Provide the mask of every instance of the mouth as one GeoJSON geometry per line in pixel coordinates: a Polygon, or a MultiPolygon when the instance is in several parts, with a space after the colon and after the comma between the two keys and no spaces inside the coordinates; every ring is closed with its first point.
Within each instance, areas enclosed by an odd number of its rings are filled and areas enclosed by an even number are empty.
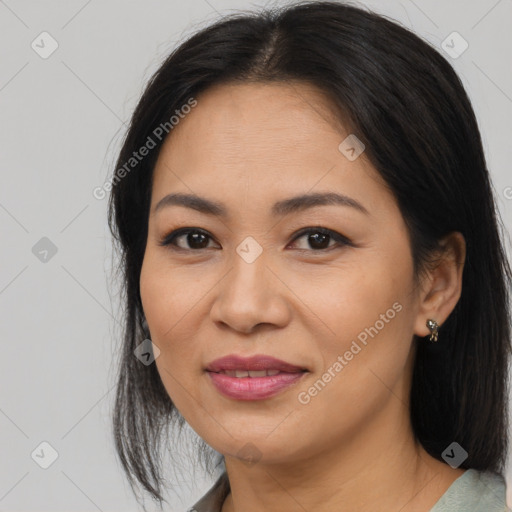
{"type": "Polygon", "coordinates": [[[254,355],[250,357],[244,357],[236,355],[229,355],[213,361],[206,366],[206,371],[217,373],[224,373],[234,377],[260,377],[277,375],[277,373],[294,373],[308,371],[306,368],[266,355],[254,355]]]}
{"type": "Polygon", "coordinates": [[[258,355],[247,358],[231,355],[212,361],[205,369],[216,390],[228,398],[240,400],[260,400],[272,397],[299,381],[309,371],[299,366],[265,355],[258,355]]]}

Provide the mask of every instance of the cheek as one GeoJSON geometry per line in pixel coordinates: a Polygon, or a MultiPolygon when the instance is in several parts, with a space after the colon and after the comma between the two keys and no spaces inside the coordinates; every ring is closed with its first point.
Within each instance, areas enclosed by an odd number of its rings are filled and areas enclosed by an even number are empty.
{"type": "MultiPolygon", "coordinates": [[[[407,266],[402,266],[399,273],[396,267],[385,260],[368,256],[350,262],[350,264],[328,269],[329,270],[306,280],[300,275],[294,276],[294,282],[291,286],[304,303],[317,317],[319,324],[323,325],[322,330],[323,338],[331,348],[342,348],[339,342],[346,343],[377,323],[376,327],[381,335],[394,331],[403,322],[405,307],[409,301],[410,280],[407,266]]],[[[360,337],[364,342],[364,333],[360,337]]]]}
{"type": "Polygon", "coordinates": [[[174,361],[178,360],[182,361],[191,359],[193,346],[191,339],[196,331],[187,321],[187,315],[193,314],[194,308],[200,307],[201,286],[196,283],[191,275],[176,271],[152,251],[148,249],[143,262],[140,279],[140,291],[142,304],[151,333],[151,340],[160,348],[165,365],[170,365],[174,361]]]}
{"type": "MultiPolygon", "coordinates": [[[[298,277],[292,287],[300,297],[307,298],[307,305],[317,316],[318,333],[314,335],[323,367],[317,370],[345,376],[337,381],[339,385],[329,386],[336,395],[335,387],[341,392],[349,390],[356,395],[363,389],[378,391],[373,385],[384,387],[380,380],[392,387],[403,374],[410,352],[415,313],[411,300],[412,272],[412,262],[407,256],[407,246],[404,241],[403,247],[388,248],[380,246],[378,250],[361,252],[361,257],[345,260],[350,262],[307,281],[298,277]],[[340,355],[343,359],[343,369],[335,365],[340,355]]],[[[344,397],[336,396],[336,401],[344,397]]]]}
{"type": "Polygon", "coordinates": [[[193,416],[195,408],[190,406],[191,397],[197,397],[199,381],[202,371],[198,362],[201,361],[200,345],[197,341],[198,323],[190,320],[201,306],[200,298],[204,295],[191,275],[178,272],[149,250],[145,256],[141,271],[140,284],[141,299],[150,331],[152,342],[159,348],[160,353],[155,362],[157,369],[168,395],[182,416],[193,423],[197,423],[193,416]]]}
{"type": "Polygon", "coordinates": [[[152,335],[161,339],[166,335],[170,335],[178,324],[182,322],[188,312],[193,310],[195,306],[199,304],[201,297],[206,291],[208,284],[204,279],[198,279],[197,274],[192,268],[188,269],[183,267],[177,268],[169,264],[169,259],[165,257],[165,253],[149,246],[145,254],[141,270],[140,283],[141,300],[152,335]]]}
{"type": "MultiPolygon", "coordinates": [[[[403,389],[400,383],[408,364],[411,349],[410,336],[413,327],[412,310],[409,303],[407,279],[402,278],[398,281],[389,273],[387,278],[375,279],[380,274],[377,267],[371,271],[367,266],[365,273],[348,274],[334,285],[326,283],[317,297],[311,297],[323,322],[335,333],[315,335],[318,352],[321,356],[322,366],[308,383],[297,391],[298,410],[304,413],[317,431],[330,432],[332,436],[345,435],[369,421],[391,400],[400,404],[399,398],[403,389]]],[[[403,403],[407,401],[408,396],[402,396],[403,403]]]]}

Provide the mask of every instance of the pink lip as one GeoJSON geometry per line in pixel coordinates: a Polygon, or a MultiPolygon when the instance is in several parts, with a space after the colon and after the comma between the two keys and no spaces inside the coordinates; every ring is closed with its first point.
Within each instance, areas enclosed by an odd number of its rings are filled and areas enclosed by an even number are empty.
{"type": "Polygon", "coordinates": [[[215,360],[208,364],[206,368],[207,371],[218,372],[225,370],[255,370],[278,370],[290,373],[303,371],[305,368],[300,367],[275,358],[271,356],[263,355],[256,355],[249,357],[243,357],[235,355],[229,355],[215,360]]]}
{"type": "Polygon", "coordinates": [[[247,358],[231,355],[213,361],[207,366],[206,370],[217,390],[226,396],[240,400],[260,400],[272,397],[301,379],[308,371],[300,367],[269,356],[257,355],[247,358]],[[256,377],[234,377],[218,372],[234,370],[247,371],[277,370],[281,373],[272,376],[256,377]]]}

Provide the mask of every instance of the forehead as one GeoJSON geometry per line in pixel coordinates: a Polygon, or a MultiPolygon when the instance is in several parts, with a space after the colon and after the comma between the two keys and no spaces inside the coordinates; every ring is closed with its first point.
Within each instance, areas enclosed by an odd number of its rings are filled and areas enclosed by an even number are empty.
{"type": "MultiPolygon", "coordinates": [[[[258,152],[264,148],[268,157],[275,157],[290,149],[299,150],[298,144],[318,145],[324,133],[336,133],[336,141],[345,130],[334,113],[334,107],[321,92],[306,84],[262,83],[218,84],[197,97],[198,104],[172,131],[166,142],[178,146],[185,151],[190,150],[190,144],[195,145],[200,141],[201,148],[224,158],[241,156],[245,157],[258,155],[258,161],[264,156],[258,152]]],[[[200,153],[193,155],[187,155],[189,159],[194,156],[201,157],[200,153]]],[[[325,147],[330,143],[326,140],[325,147]]]]}
{"type": "Polygon", "coordinates": [[[341,123],[337,110],[321,92],[307,84],[257,83],[216,85],[197,97],[197,106],[175,126],[163,145],[154,171],[152,205],[171,192],[183,192],[211,196],[220,196],[227,201],[236,197],[258,202],[266,197],[291,196],[316,188],[369,198],[375,203],[377,195],[386,194],[382,179],[363,154],[351,162],[338,147],[351,134],[341,123]]]}

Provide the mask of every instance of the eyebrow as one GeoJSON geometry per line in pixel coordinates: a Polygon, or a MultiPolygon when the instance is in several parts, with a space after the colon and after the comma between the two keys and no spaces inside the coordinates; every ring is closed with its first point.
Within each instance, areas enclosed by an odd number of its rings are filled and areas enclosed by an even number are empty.
{"type": "MultiPolygon", "coordinates": [[[[330,205],[343,206],[347,206],[355,209],[369,216],[368,210],[359,202],[345,195],[334,193],[310,193],[296,196],[276,202],[271,209],[272,216],[284,216],[291,213],[303,211],[314,207],[330,205]]],[[[173,206],[181,206],[189,208],[205,214],[224,218],[228,217],[228,211],[222,203],[191,194],[176,193],[167,195],[156,204],[153,211],[154,214],[165,207],[173,206]]]]}

